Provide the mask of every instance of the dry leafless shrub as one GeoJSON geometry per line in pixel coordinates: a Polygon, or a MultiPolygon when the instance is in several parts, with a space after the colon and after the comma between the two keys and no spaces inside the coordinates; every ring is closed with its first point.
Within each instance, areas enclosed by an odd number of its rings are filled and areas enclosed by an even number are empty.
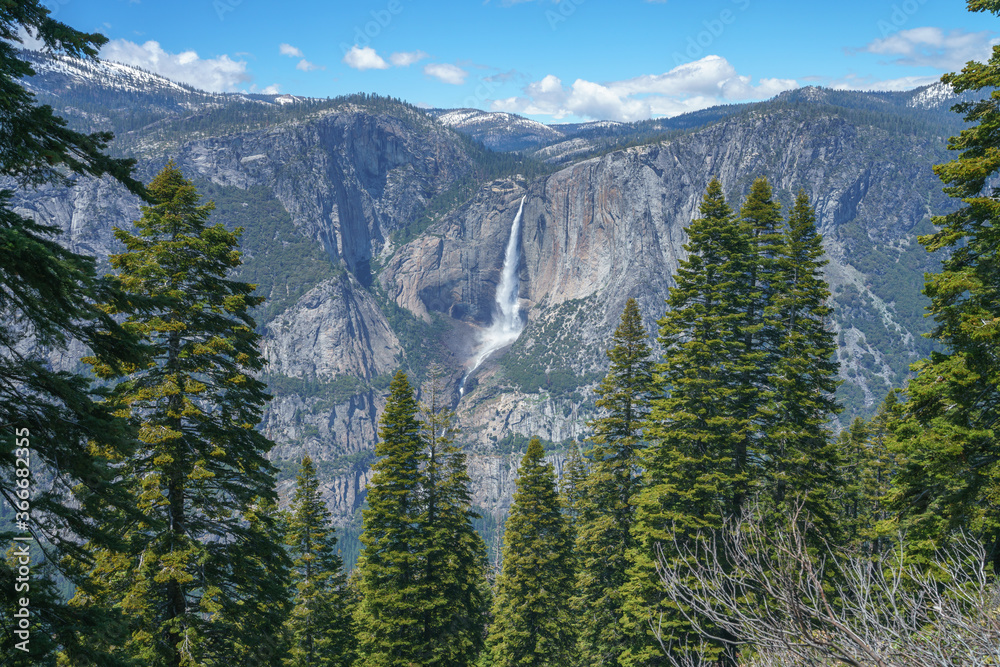
{"type": "Polygon", "coordinates": [[[932,567],[918,568],[905,563],[903,542],[879,561],[826,549],[820,554],[811,552],[797,516],[781,531],[765,531],[757,508],[739,521],[729,522],[717,536],[672,546],[682,557],[670,560],[660,557],[658,570],[666,592],[701,636],[698,644],[663,646],[677,667],[705,664],[711,642],[733,645],[745,656],[744,664],[760,667],[845,665],[887,667],[1000,667],[1000,584],[986,569],[983,545],[966,536],[946,552],[940,552],[932,567]],[[836,576],[824,576],[829,567],[836,567],[836,576]]]}

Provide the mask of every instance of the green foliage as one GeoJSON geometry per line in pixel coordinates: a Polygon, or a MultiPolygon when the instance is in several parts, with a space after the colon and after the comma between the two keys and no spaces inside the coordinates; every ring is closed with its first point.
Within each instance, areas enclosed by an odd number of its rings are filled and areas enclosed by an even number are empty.
{"type": "Polygon", "coordinates": [[[628,643],[620,658],[621,665],[666,664],[654,627],[668,645],[692,633],[688,622],[666,601],[655,568],[659,557],[675,561],[681,557],[673,545],[696,539],[700,532],[718,530],[747,481],[746,461],[737,459],[749,427],[738,405],[747,398],[740,385],[747,371],[742,328],[745,319],[740,292],[748,288],[745,264],[751,251],[745,229],[725,201],[720,183],[713,179],[700,206],[700,216],[688,227],[687,259],[681,263],[668,299],[669,311],[659,322],[664,357],[656,368],[658,385],[645,435],[650,444],[642,453],[643,478],[641,491],[635,496],[634,545],[629,551],[628,579],[623,586],[623,629],[628,643]]]}
{"type": "Polygon", "coordinates": [[[331,515],[320,495],[316,468],[307,455],[302,461],[287,523],[285,540],[292,560],[291,583],[294,587],[291,612],[285,626],[289,639],[289,653],[281,663],[287,667],[329,667],[350,665],[354,657],[354,637],[352,617],[354,603],[352,591],[347,587],[347,578],[343,571],[343,564],[336,550],[337,540],[330,525],[331,515]]]}
{"type": "Polygon", "coordinates": [[[421,426],[417,418],[418,407],[405,373],[398,371],[390,386],[390,394],[381,420],[376,455],[380,457],[373,466],[367,493],[368,508],[363,512],[362,553],[358,565],[362,598],[356,617],[359,647],[360,665],[375,667],[418,663],[423,649],[422,637],[419,579],[421,566],[418,548],[420,541],[417,524],[421,508],[419,502],[419,471],[422,460],[421,426]]]}
{"type": "Polygon", "coordinates": [[[442,387],[440,383],[440,369],[431,369],[429,384],[424,393],[428,401],[422,406],[426,460],[422,473],[422,512],[419,518],[419,528],[424,544],[421,596],[424,604],[423,616],[424,640],[432,639],[425,649],[421,665],[473,665],[482,649],[489,596],[485,580],[486,548],[473,523],[478,517],[472,508],[465,454],[454,442],[453,412],[442,404],[442,387]]]}
{"type": "MultiPolygon", "coordinates": [[[[96,358],[88,359],[99,377],[117,382],[107,402],[134,425],[139,438],[135,449],[124,456],[100,449],[126,482],[143,520],[125,524],[121,549],[90,543],[96,561],[72,602],[83,609],[116,608],[122,613],[122,627],[84,640],[123,659],[150,665],[208,664],[225,659],[248,665],[273,664],[279,654],[280,627],[285,614],[287,563],[276,520],[273,468],[265,457],[273,444],[255,429],[268,397],[256,376],[264,366],[249,309],[261,303],[250,285],[226,277],[239,265],[238,233],[207,224],[212,205],[199,205],[197,189],[170,163],[148,186],[152,203],[135,224],[136,234],[117,228],[115,234],[127,251],[111,257],[116,281],[131,300],[123,307],[107,303],[107,312],[125,317],[125,327],[147,341],[150,356],[127,373],[96,358]]],[[[104,520],[123,520],[109,511],[104,520]]],[[[69,655],[75,664],[87,664],[77,656],[69,655]]]]}
{"type": "MultiPolygon", "coordinates": [[[[836,535],[836,513],[830,494],[837,486],[838,457],[824,428],[837,409],[832,394],[836,386],[835,339],[827,327],[829,291],[821,275],[823,247],[807,197],[800,193],[785,226],[767,180],[756,180],[736,219],[725,201],[718,181],[711,182],[701,206],[701,216],[689,226],[688,258],[682,262],[668,300],[669,310],[659,323],[664,356],[655,371],[659,385],[645,433],[650,445],[643,453],[643,485],[634,498],[636,510],[628,580],[622,585],[625,612],[622,625],[629,643],[619,661],[633,665],[661,662],[660,641],[673,653],[698,643],[688,615],[664,598],[656,573],[657,562],[685,571],[691,548],[723,548],[722,522],[741,519],[753,497],[760,500],[769,529],[779,530],[794,516],[799,531],[818,543],[836,535]]],[[[725,631],[709,626],[716,660],[735,665],[735,652],[725,631]]],[[[684,585],[699,586],[695,578],[684,585]]]]}
{"type": "Polygon", "coordinates": [[[591,447],[587,454],[590,464],[589,473],[580,485],[576,549],[579,562],[573,606],[582,619],[579,629],[579,650],[582,664],[616,664],[626,645],[622,624],[622,587],[626,581],[628,552],[636,547],[632,530],[636,512],[632,500],[640,490],[639,456],[643,446],[642,429],[649,414],[649,403],[654,391],[651,351],[636,300],[629,298],[606,353],[611,362],[608,373],[595,391],[601,416],[590,423],[594,434],[591,447]]]}
{"type": "Polygon", "coordinates": [[[533,438],[521,463],[512,507],[506,524],[503,551],[503,566],[497,581],[497,591],[493,609],[493,621],[486,640],[491,667],[558,665],[570,664],[574,639],[569,604],[574,578],[571,539],[557,491],[552,466],[543,462],[544,452],[540,442],[533,438]]]}
{"type": "MultiPolygon", "coordinates": [[[[928,559],[959,531],[970,531],[984,541],[994,571],[1000,571],[1000,493],[996,426],[1000,421],[1000,287],[1000,203],[990,181],[1000,168],[996,128],[1000,115],[994,92],[988,98],[955,106],[971,125],[950,140],[949,148],[960,152],[956,160],[934,167],[948,195],[962,201],[962,207],[949,215],[933,218],[938,231],[918,239],[928,251],[945,255],[940,272],[927,274],[924,291],[931,301],[929,312],[936,323],[932,335],[946,350],[912,367],[917,375],[905,390],[909,402],[896,430],[894,449],[904,458],[892,497],[917,558],[928,559]]],[[[1000,51],[995,48],[987,63],[969,62],[961,72],[942,77],[957,92],[993,90],[1000,84],[1000,51]]],[[[1000,13],[995,2],[971,2],[970,10],[1000,13]]]]}
{"type": "Polygon", "coordinates": [[[814,211],[805,193],[800,191],[788,219],[788,227],[778,254],[778,271],[776,292],[767,308],[779,321],[777,354],[770,381],[774,387],[774,417],[765,442],[765,472],[763,482],[773,501],[775,514],[789,516],[800,510],[805,512],[805,520],[827,540],[837,535],[837,517],[830,498],[831,491],[839,487],[838,452],[827,431],[827,424],[839,410],[833,395],[837,386],[836,339],[826,324],[833,310],[827,305],[831,295],[822,274],[822,268],[826,263],[821,237],[816,228],[814,211]]]}
{"type": "Polygon", "coordinates": [[[560,478],[560,497],[567,520],[567,525],[573,539],[575,542],[577,532],[589,502],[585,495],[585,481],[588,476],[589,468],[588,463],[581,454],[579,447],[574,444],[569,451],[569,455],[565,462],[563,472],[560,478]]]}
{"type": "MultiPolygon", "coordinates": [[[[50,51],[90,61],[107,40],[102,35],[82,33],[54,19],[41,1],[26,0],[0,3],[0,175],[6,177],[0,192],[0,447],[0,513],[12,519],[25,509],[15,492],[18,479],[31,481],[30,531],[44,549],[34,552],[30,589],[31,635],[27,653],[15,648],[16,607],[15,572],[6,558],[0,561],[0,650],[7,665],[54,665],[56,647],[70,648],[91,659],[114,663],[106,654],[81,647],[78,638],[114,622],[112,610],[101,609],[89,614],[67,606],[59,588],[72,566],[81,566],[80,539],[110,545],[119,541],[118,527],[102,520],[101,509],[108,507],[135,515],[121,477],[88,446],[118,453],[128,451],[131,436],[124,423],[99,402],[100,395],[85,375],[53,369],[49,354],[64,356],[70,345],[78,341],[109,366],[135,362],[140,358],[137,342],[94,303],[120,299],[105,281],[97,279],[93,260],[64,249],[56,240],[59,230],[25,218],[13,210],[11,183],[26,189],[47,183],[68,186],[79,176],[109,176],[140,196],[145,190],[130,174],[134,161],[113,159],[104,154],[112,135],[78,133],[26,89],[22,80],[34,74],[19,45],[25,32],[43,42],[50,51]],[[31,471],[31,477],[16,478],[17,469],[31,471]],[[16,458],[28,459],[28,466],[16,466],[16,458]],[[29,448],[27,457],[16,451],[29,448]]],[[[0,540],[12,545],[11,523],[0,523],[0,540]]]]}
{"type": "Polygon", "coordinates": [[[844,544],[855,553],[876,559],[891,549],[897,536],[888,533],[893,517],[887,498],[899,464],[898,457],[888,449],[891,425],[899,416],[901,406],[897,401],[895,392],[890,392],[875,416],[869,423],[857,418],[841,433],[838,444],[842,469],[839,478],[844,482],[838,497],[841,530],[844,544]]]}
{"type": "Polygon", "coordinates": [[[368,489],[368,507],[364,512],[363,550],[358,565],[362,598],[356,617],[359,634],[359,652],[361,665],[470,665],[476,661],[482,641],[486,599],[484,545],[472,527],[473,519],[464,454],[453,444],[449,413],[438,408],[435,389],[422,422],[417,415],[419,408],[405,374],[399,370],[390,386],[390,395],[380,423],[380,439],[376,447],[377,460],[368,489]]]}

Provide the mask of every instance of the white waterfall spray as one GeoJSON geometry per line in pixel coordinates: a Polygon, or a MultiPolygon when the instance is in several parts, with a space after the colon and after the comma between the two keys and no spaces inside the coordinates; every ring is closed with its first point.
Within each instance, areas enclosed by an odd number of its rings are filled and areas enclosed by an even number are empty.
{"type": "Polygon", "coordinates": [[[522,213],[526,195],[521,200],[518,211],[513,221],[504,259],[502,271],[495,298],[496,305],[490,326],[479,332],[479,345],[476,349],[469,368],[461,380],[459,387],[460,396],[464,395],[465,384],[468,377],[494,352],[514,342],[523,330],[524,324],[520,316],[519,297],[519,281],[518,270],[520,255],[520,233],[522,213]]]}

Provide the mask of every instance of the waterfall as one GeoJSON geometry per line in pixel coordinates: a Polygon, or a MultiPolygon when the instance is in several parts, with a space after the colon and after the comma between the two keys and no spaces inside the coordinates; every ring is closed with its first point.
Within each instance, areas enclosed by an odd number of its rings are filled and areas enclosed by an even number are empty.
{"type": "Polygon", "coordinates": [[[520,231],[523,208],[526,196],[521,199],[518,211],[513,221],[509,238],[506,248],[503,267],[495,298],[495,308],[490,326],[480,331],[478,345],[471,360],[471,364],[460,382],[459,389],[460,396],[464,395],[465,384],[467,379],[493,352],[514,342],[523,330],[524,324],[520,316],[518,267],[520,258],[520,231]]]}

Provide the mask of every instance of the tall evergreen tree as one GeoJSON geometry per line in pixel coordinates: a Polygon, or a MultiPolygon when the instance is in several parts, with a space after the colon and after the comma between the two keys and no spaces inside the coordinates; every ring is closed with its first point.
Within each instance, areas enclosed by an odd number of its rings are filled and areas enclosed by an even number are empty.
{"type": "MultiPolygon", "coordinates": [[[[742,317],[737,326],[742,343],[738,364],[739,372],[732,416],[739,425],[739,435],[733,455],[735,468],[739,476],[734,485],[726,515],[730,517],[741,517],[748,495],[759,490],[755,483],[763,474],[762,469],[772,458],[770,436],[781,418],[774,406],[779,399],[775,384],[782,352],[782,342],[800,339],[787,332],[779,318],[782,310],[775,307],[786,286],[791,262],[783,262],[786,247],[779,202],[774,200],[772,188],[765,177],[754,181],[740,211],[739,223],[746,242],[746,254],[734,261],[743,278],[736,283],[736,294],[742,317]]],[[[785,310],[803,308],[801,300],[788,302],[785,310]]],[[[807,268],[803,267],[801,276],[804,281],[807,268]]]]}
{"type": "Polygon", "coordinates": [[[588,502],[588,511],[582,511],[576,536],[579,568],[573,606],[580,615],[579,634],[579,650],[582,665],[615,665],[626,644],[621,625],[622,587],[626,583],[627,553],[636,546],[632,531],[635,509],[632,500],[640,488],[639,454],[642,444],[642,431],[649,413],[649,404],[653,391],[653,361],[637,302],[630,297],[627,302],[607,353],[611,363],[607,374],[597,389],[597,405],[604,413],[590,424],[595,436],[588,456],[592,463],[579,495],[588,502]]]}
{"type": "Polygon", "coordinates": [[[595,505],[586,495],[585,485],[589,472],[589,465],[577,445],[573,443],[568,456],[564,463],[563,470],[559,480],[559,493],[567,528],[567,535],[572,547],[572,568],[574,573],[579,573],[582,555],[578,538],[580,529],[593,515],[595,505]]]}
{"type": "Polygon", "coordinates": [[[842,542],[855,553],[877,558],[891,548],[894,537],[887,528],[892,516],[887,500],[898,463],[896,455],[888,449],[889,429],[900,411],[895,392],[890,392],[874,417],[867,423],[858,418],[841,435],[838,444],[840,451],[842,490],[837,496],[839,507],[839,522],[842,528],[842,542]]]}
{"type": "MultiPolygon", "coordinates": [[[[34,550],[31,595],[31,639],[28,653],[16,649],[11,615],[16,605],[15,574],[5,560],[0,560],[0,652],[15,664],[51,665],[56,646],[78,646],[77,637],[98,632],[110,620],[97,613],[85,614],[67,606],[53,588],[53,568],[87,556],[77,548],[80,539],[109,544],[117,540],[117,530],[100,520],[100,506],[129,507],[120,480],[87,445],[124,452],[130,441],[124,425],[102,405],[88,378],[52,367],[47,353],[65,351],[73,341],[81,342],[108,364],[138,361],[137,343],[94,303],[114,298],[104,281],[97,279],[93,259],[71,252],[56,242],[60,230],[31,220],[13,211],[12,190],[0,187],[0,511],[13,517],[20,509],[15,493],[17,431],[28,434],[32,472],[51,479],[51,484],[32,484],[29,529],[45,550],[34,550]]],[[[106,37],[83,33],[55,20],[40,0],[24,0],[0,4],[0,172],[24,189],[45,183],[71,185],[70,175],[110,176],[138,195],[144,187],[130,176],[133,160],[111,158],[103,154],[112,136],[108,133],[84,134],[73,131],[47,106],[38,106],[22,80],[34,73],[17,51],[24,31],[43,42],[50,52],[93,60],[106,37]]],[[[9,545],[13,534],[4,528],[0,540],[9,545]]]]}
{"type": "Polygon", "coordinates": [[[747,485],[746,461],[736,454],[749,440],[751,425],[746,408],[746,393],[739,385],[747,374],[744,331],[746,308],[741,282],[747,279],[745,261],[750,251],[746,233],[726,202],[719,181],[710,182],[700,208],[700,215],[688,228],[687,258],[681,262],[668,299],[668,312],[659,322],[664,357],[656,367],[658,384],[645,432],[649,446],[640,453],[644,471],[641,488],[634,498],[633,546],[629,551],[628,579],[622,587],[623,605],[622,627],[628,644],[618,660],[625,666],[668,664],[659,640],[675,645],[693,642],[690,626],[680,612],[665,602],[656,569],[657,560],[682,558],[673,545],[683,545],[703,531],[716,531],[734,508],[734,499],[747,485]]]}
{"type": "Polygon", "coordinates": [[[337,551],[337,540],[331,524],[331,515],[320,495],[315,466],[308,455],[302,460],[286,532],[286,542],[292,559],[291,582],[294,587],[293,606],[286,626],[290,642],[289,654],[283,661],[284,667],[345,667],[353,663],[354,656],[352,615],[353,611],[352,599],[342,561],[337,551]]]}
{"type": "Polygon", "coordinates": [[[473,511],[465,453],[454,444],[453,412],[441,403],[442,390],[438,383],[438,374],[432,371],[423,412],[425,461],[422,472],[422,511],[418,525],[423,546],[423,573],[420,585],[423,608],[423,643],[425,647],[421,665],[462,666],[475,664],[483,647],[489,595],[486,579],[486,546],[472,525],[478,515],[473,511]]]}
{"type": "MultiPolygon", "coordinates": [[[[955,160],[935,167],[935,172],[946,185],[944,191],[964,204],[953,213],[932,219],[939,230],[919,239],[928,251],[944,254],[941,272],[927,275],[924,292],[931,300],[929,311],[936,325],[931,335],[946,349],[913,366],[917,375],[907,386],[906,412],[897,430],[895,448],[904,460],[892,495],[909,543],[918,557],[927,558],[960,530],[971,531],[987,544],[987,557],[995,571],[1000,572],[1000,484],[997,427],[1000,422],[1000,266],[1000,190],[991,184],[1000,165],[996,129],[1000,114],[993,96],[981,93],[978,101],[956,105],[969,124],[958,137],[952,137],[948,148],[961,152],[955,160]]],[[[1000,83],[1000,48],[994,47],[989,62],[969,62],[961,73],[945,75],[942,80],[959,94],[971,91],[993,91],[1000,83]]],[[[970,11],[1000,14],[998,0],[969,0],[970,11]]]]}
{"type": "Polygon", "coordinates": [[[590,470],[587,460],[583,456],[579,447],[574,444],[571,448],[565,463],[560,480],[560,495],[567,521],[567,525],[575,542],[577,531],[584,521],[585,517],[592,505],[586,494],[585,486],[590,470]]]}
{"type": "Polygon", "coordinates": [[[255,429],[267,398],[263,383],[253,377],[264,367],[249,309],[260,303],[253,286],[225,277],[241,263],[237,248],[239,232],[207,224],[212,204],[199,205],[199,194],[170,162],[148,187],[153,202],[135,224],[137,234],[117,228],[114,233],[127,252],[110,257],[122,291],[150,304],[141,311],[107,304],[108,312],[125,316],[125,326],[143,337],[151,350],[150,358],[124,378],[116,367],[91,359],[96,374],[118,382],[108,398],[109,405],[136,425],[140,447],[125,459],[111,458],[122,476],[129,481],[136,504],[146,517],[127,529],[125,549],[115,550],[93,545],[98,561],[90,580],[79,588],[74,603],[87,608],[114,606],[122,610],[128,632],[111,650],[120,656],[152,666],[206,665],[235,659],[246,665],[271,664],[279,659],[277,641],[284,616],[287,562],[275,522],[274,469],[265,456],[273,444],[255,429]]]}
{"type": "MultiPolygon", "coordinates": [[[[828,440],[824,425],[836,410],[831,395],[835,387],[834,340],[826,326],[828,290],[821,276],[822,246],[807,197],[799,195],[787,228],[766,178],[755,180],[736,218],[725,202],[718,180],[709,184],[698,219],[689,226],[688,258],[681,264],[668,300],[669,311],[659,322],[664,359],[657,367],[660,395],[654,399],[646,433],[651,445],[644,455],[644,486],[636,494],[636,517],[629,578],[622,588],[625,598],[623,624],[629,646],[621,655],[622,665],[653,664],[660,660],[658,638],[677,648],[697,642],[682,611],[662,604],[655,568],[657,558],[681,564],[692,539],[710,539],[726,519],[741,519],[751,497],[762,497],[773,506],[769,515],[776,526],[783,522],[791,503],[805,503],[812,521],[824,525],[823,535],[831,534],[836,518],[829,494],[837,468],[836,450],[828,440]]],[[[731,647],[718,645],[719,659],[731,664],[735,658],[731,647]]]]}
{"type": "Polygon", "coordinates": [[[561,510],[552,465],[544,463],[544,451],[539,440],[533,437],[521,462],[514,499],[506,525],[503,552],[503,568],[498,578],[493,610],[494,619],[487,640],[491,667],[562,665],[570,664],[575,644],[569,602],[573,586],[572,549],[565,518],[561,510]]]}
{"type": "Polygon", "coordinates": [[[773,417],[762,448],[766,477],[763,483],[780,516],[786,515],[792,506],[800,506],[823,539],[836,538],[837,518],[830,492],[839,487],[838,448],[825,427],[838,411],[833,394],[837,386],[836,339],[826,323],[833,310],[827,304],[831,294],[820,270],[826,264],[821,237],[816,229],[814,212],[804,191],[799,192],[788,220],[788,228],[776,257],[778,269],[773,297],[765,309],[767,316],[778,321],[777,357],[770,380],[774,398],[773,417]]]}
{"type": "Polygon", "coordinates": [[[475,663],[483,644],[488,592],[485,577],[485,547],[471,521],[477,516],[472,509],[465,453],[454,445],[450,411],[440,406],[440,389],[431,381],[430,403],[423,408],[423,420],[417,417],[420,407],[402,370],[395,375],[382,419],[376,454],[382,457],[375,465],[368,492],[368,508],[364,513],[363,552],[358,565],[362,598],[357,615],[362,665],[424,665],[461,666],[475,663]]]}
{"type": "Polygon", "coordinates": [[[398,371],[390,384],[388,401],[380,421],[379,438],[375,452],[380,457],[373,466],[367,492],[368,507],[363,512],[362,552],[358,562],[361,599],[356,615],[359,650],[359,664],[365,667],[403,667],[420,663],[424,646],[422,598],[420,584],[422,573],[419,526],[422,510],[420,501],[421,465],[424,460],[422,426],[417,417],[419,407],[405,373],[398,371]]]}

